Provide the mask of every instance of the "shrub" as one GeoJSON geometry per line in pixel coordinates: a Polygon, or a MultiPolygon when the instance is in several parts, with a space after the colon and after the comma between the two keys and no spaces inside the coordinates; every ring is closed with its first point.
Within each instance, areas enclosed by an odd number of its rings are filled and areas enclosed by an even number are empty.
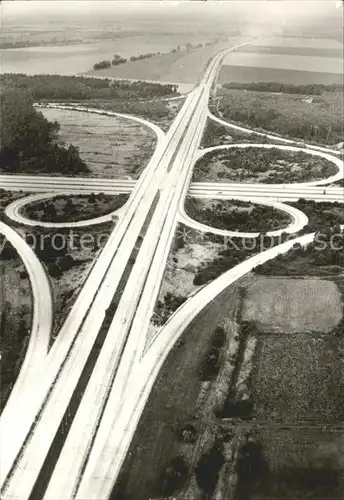
{"type": "Polygon", "coordinates": [[[165,471],[162,479],[161,490],[162,494],[166,495],[170,495],[183,486],[188,476],[189,472],[189,468],[184,458],[180,456],[177,456],[169,463],[165,471]]]}
{"type": "Polygon", "coordinates": [[[221,469],[225,461],[222,450],[218,445],[214,445],[212,449],[203,455],[200,459],[196,467],[195,473],[198,486],[208,495],[212,495],[216,486],[218,480],[218,476],[221,469]]]}

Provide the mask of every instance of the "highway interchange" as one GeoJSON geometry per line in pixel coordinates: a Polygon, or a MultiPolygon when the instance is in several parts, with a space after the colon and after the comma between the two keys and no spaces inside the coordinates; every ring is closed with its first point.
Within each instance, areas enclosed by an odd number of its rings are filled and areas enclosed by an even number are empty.
{"type": "MultiPolygon", "coordinates": [[[[184,212],[185,195],[225,199],[238,198],[272,205],[289,212],[294,222],[285,231],[296,232],[307,224],[307,217],[300,211],[287,206],[283,202],[306,198],[318,201],[342,201],[342,188],[323,186],[343,178],[343,161],[337,156],[338,151],[298,143],[287,139],[287,146],[263,144],[254,147],[277,147],[290,150],[304,150],[311,154],[327,158],[337,166],[339,172],[329,179],[293,185],[265,185],[222,183],[190,183],[194,164],[201,156],[215,149],[235,147],[252,147],[254,144],[228,145],[199,150],[200,142],[209,115],[208,104],[210,92],[226,50],[212,59],[199,85],[187,96],[184,104],[168,132],[164,134],[155,126],[158,139],[156,149],[148,165],[138,181],[106,179],[75,179],[56,177],[0,176],[4,188],[37,194],[16,201],[6,208],[6,216],[21,224],[51,227],[69,227],[96,224],[112,218],[114,214],[81,223],[39,223],[26,219],[20,211],[26,202],[53,197],[57,193],[80,193],[103,192],[107,194],[131,193],[129,200],[117,213],[118,221],[103,250],[94,264],[51,349],[46,353],[52,320],[51,296],[44,270],[36,257],[16,232],[2,222],[0,229],[16,247],[28,271],[34,294],[34,319],[29,347],[22,370],[0,419],[0,435],[5,452],[1,461],[0,480],[3,499],[19,500],[42,497],[47,500],[74,499],[108,499],[144,407],[159,370],[175,342],[195,316],[224,289],[256,266],[288,250],[298,241],[303,244],[312,241],[315,235],[305,235],[258,254],[230,270],[189,298],[151,338],[148,334],[149,324],[159,292],[168,256],[178,223],[182,222],[205,231],[216,231],[191,220],[184,212]],[[110,327],[96,357],[94,347],[107,312],[124,275],[126,280],[110,327]],[[61,422],[70,411],[74,411],[69,431],[47,478],[45,468],[51,457],[51,450],[59,444],[61,422]],[[75,400],[91,358],[93,365],[75,410],[70,403],[75,400]],[[133,262],[132,252],[139,246],[133,262]]],[[[215,117],[228,127],[237,127],[215,117]]],[[[235,232],[236,236],[251,234],[235,232]]]]}

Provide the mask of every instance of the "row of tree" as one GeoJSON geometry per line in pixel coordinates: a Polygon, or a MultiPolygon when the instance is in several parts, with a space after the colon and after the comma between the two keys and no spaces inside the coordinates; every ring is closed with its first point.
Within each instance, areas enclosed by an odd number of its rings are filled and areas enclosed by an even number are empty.
{"type": "Polygon", "coordinates": [[[223,87],[227,89],[234,89],[256,91],[260,92],[283,93],[305,95],[321,95],[327,92],[342,92],[342,85],[336,84],[310,84],[298,85],[289,83],[271,82],[230,82],[222,84],[223,87]]]}

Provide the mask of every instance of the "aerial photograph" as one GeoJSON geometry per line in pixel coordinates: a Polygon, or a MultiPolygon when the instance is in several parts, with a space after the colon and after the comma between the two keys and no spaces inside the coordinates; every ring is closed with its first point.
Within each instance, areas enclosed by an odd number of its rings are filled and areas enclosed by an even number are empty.
{"type": "Polygon", "coordinates": [[[343,1],[328,0],[9,0],[1,2],[0,61],[0,500],[344,500],[344,178],[343,1]]]}

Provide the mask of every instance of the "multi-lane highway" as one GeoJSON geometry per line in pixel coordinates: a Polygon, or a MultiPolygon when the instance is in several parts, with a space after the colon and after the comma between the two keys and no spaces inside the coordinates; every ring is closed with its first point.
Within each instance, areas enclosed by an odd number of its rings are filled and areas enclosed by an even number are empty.
{"type": "MultiPolygon", "coordinates": [[[[134,248],[139,236],[144,239],[114,317],[116,335],[107,334],[106,341],[113,343],[111,362],[112,369],[103,374],[104,365],[96,364],[90,381],[98,379],[97,388],[104,391],[103,398],[94,400],[92,407],[100,416],[109,384],[109,376],[115,372],[123,354],[123,349],[131,338],[131,324],[142,299],[144,286],[160,243],[167,249],[173,236],[180,197],[184,195],[190,180],[194,155],[198,147],[205,123],[208,97],[213,75],[219,66],[224,53],[218,55],[209,65],[202,82],[188,98],[161,146],[157,150],[149,166],[136,185],[122,217],[90,275],[59,335],[59,340],[50,351],[44,367],[44,378],[37,380],[34,393],[25,393],[11,419],[0,419],[2,441],[7,451],[1,470],[2,494],[4,498],[28,498],[33,490],[60,424],[90,354],[105,315],[130,258],[130,248],[134,248]]],[[[78,453],[75,457],[75,466],[83,463],[86,456],[78,453]]],[[[93,415],[88,408],[86,413],[78,412],[87,422],[93,415]]],[[[78,483],[79,475],[68,474],[68,480],[78,483]]],[[[165,264],[160,261],[161,275],[165,264]]],[[[100,355],[107,351],[105,344],[100,355]]],[[[131,359],[135,359],[136,348],[131,359]]],[[[145,302],[149,296],[144,293],[145,302]]],[[[144,345],[144,338],[138,345],[144,345]]],[[[87,441],[84,436],[82,444],[87,441]]]]}
{"type": "MultiPolygon", "coordinates": [[[[37,369],[35,380],[29,380],[25,390],[4,413],[0,420],[1,447],[7,451],[2,458],[0,473],[2,498],[17,500],[44,498],[48,500],[73,499],[108,499],[144,405],[159,368],[177,337],[196,314],[227,285],[260,263],[288,250],[295,241],[272,249],[244,262],[205,288],[193,298],[148,342],[147,337],[149,323],[160,288],[168,255],[191,178],[193,165],[199,156],[198,149],[208,115],[208,101],[212,83],[226,51],[222,51],[210,62],[199,86],[189,95],[166,136],[162,137],[148,166],[137,182],[125,185],[115,180],[110,188],[105,181],[87,179],[87,189],[124,189],[131,191],[130,199],[123,208],[117,225],[89,275],[49,354],[37,369]],[[103,319],[115,297],[117,307],[107,334],[101,337],[103,319]],[[68,422],[68,433],[59,433],[63,419],[68,422]]],[[[62,180],[39,178],[36,189],[32,190],[32,178],[6,179],[9,189],[20,189],[20,182],[28,191],[57,192],[56,186],[69,186],[68,192],[86,192],[81,180],[62,180]]],[[[299,194],[319,189],[313,186],[262,186],[258,189],[248,185],[241,185],[240,197],[252,197],[251,189],[268,191],[272,199],[280,198],[283,192],[290,196],[305,197],[299,194]]],[[[237,185],[203,183],[191,186],[190,195],[222,197],[239,190],[237,185]]],[[[310,196],[337,196],[337,192],[326,193],[308,192],[310,196]]],[[[297,225],[305,222],[299,213],[294,213],[297,225]]],[[[13,209],[12,216],[20,216],[20,210],[13,209]]],[[[339,173],[343,173],[343,163],[338,163],[339,173]]],[[[312,235],[302,239],[312,241],[312,235]]]]}

